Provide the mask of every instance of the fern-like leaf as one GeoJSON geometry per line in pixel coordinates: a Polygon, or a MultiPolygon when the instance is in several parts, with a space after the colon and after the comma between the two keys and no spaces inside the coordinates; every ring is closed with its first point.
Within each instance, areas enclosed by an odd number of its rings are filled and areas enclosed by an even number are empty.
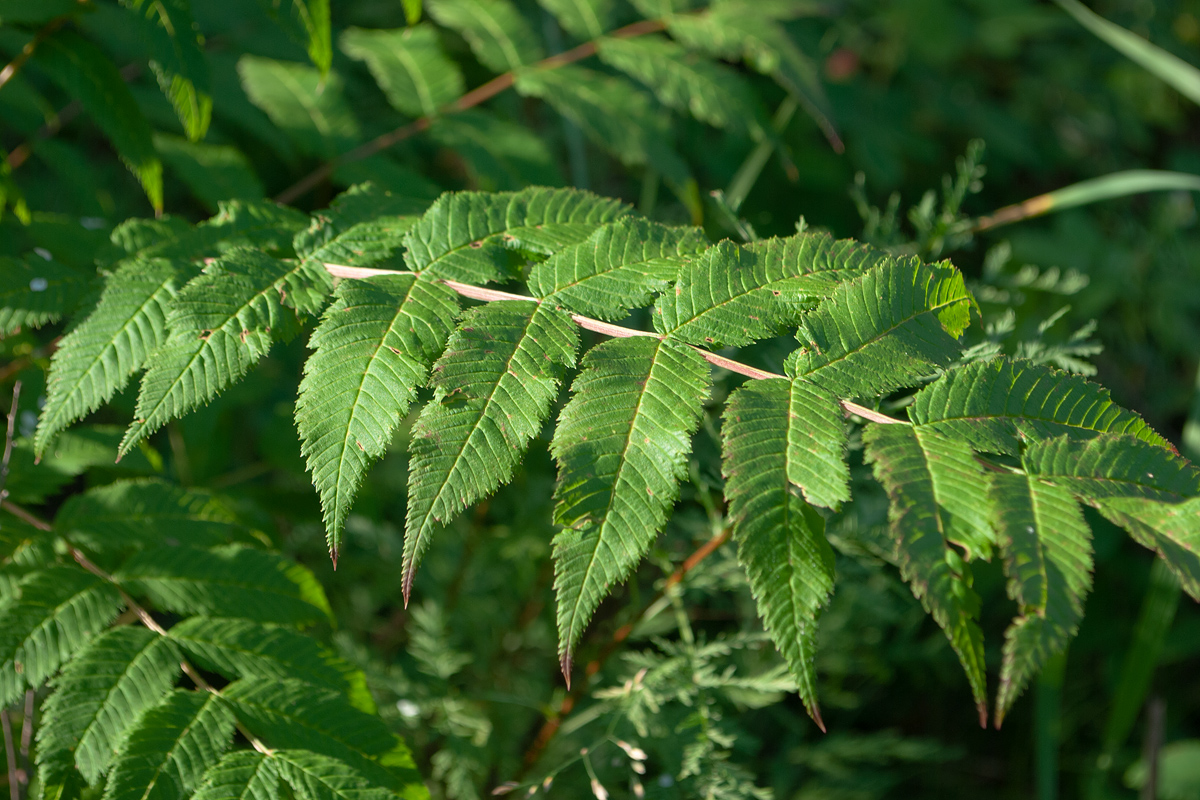
{"type": "Polygon", "coordinates": [[[236,722],[228,704],[220,695],[176,689],[160,703],[145,712],[116,755],[102,800],[173,800],[187,795],[199,784],[205,771],[218,761],[230,744],[236,722]]]}
{"type": "Polygon", "coordinates": [[[483,65],[498,73],[512,71],[541,59],[543,55],[538,39],[518,10],[507,0],[426,0],[427,12],[440,24],[459,32],[467,41],[475,55],[483,65]]]}
{"type": "Polygon", "coordinates": [[[709,365],[690,347],[670,340],[636,337],[606,342],[592,349],[584,359],[584,369],[572,385],[573,397],[561,413],[551,449],[560,467],[555,521],[566,528],[555,537],[554,547],[560,663],[569,679],[573,650],[591,616],[611,587],[629,575],[659,532],[675,499],[690,449],[690,436],[699,424],[702,405],[709,391],[709,365]]]}
{"type": "Polygon", "coordinates": [[[992,501],[1008,583],[1008,594],[1018,603],[1021,615],[1006,631],[1004,657],[996,703],[996,726],[1000,723],[1030,678],[1054,655],[1064,650],[1077,628],[1083,613],[1083,601],[1091,586],[1092,553],[1091,534],[1078,505],[1069,492],[1031,476],[1004,474],[994,476],[992,501]]]}
{"type": "MultiPolygon", "coordinates": [[[[744,567],[763,623],[787,661],[809,714],[824,729],[818,705],[814,662],[816,618],[834,588],[834,555],[824,535],[824,519],[801,498],[791,474],[798,469],[816,476],[818,464],[833,466],[833,472],[845,473],[843,426],[834,401],[836,428],[829,432],[827,415],[810,412],[804,385],[776,379],[749,382],[729,398],[722,427],[725,488],[739,560],[744,567]],[[811,452],[793,442],[800,437],[819,438],[818,430],[836,435],[834,446],[811,452]]],[[[839,477],[841,494],[848,496],[845,477],[839,477]]]]}
{"type": "Polygon", "coordinates": [[[116,616],[121,605],[121,599],[115,588],[92,575],[77,568],[53,567],[32,573],[20,583],[17,601],[0,610],[0,707],[9,705],[19,697],[26,687],[37,688],[94,635],[104,629],[116,616]]]}
{"type": "Polygon", "coordinates": [[[180,287],[197,272],[188,264],[160,259],[146,260],[136,259],[119,267],[108,281],[96,307],[81,324],[64,337],[52,359],[48,382],[46,403],[42,410],[34,439],[35,452],[41,457],[56,434],[110,400],[145,363],[147,356],[167,339],[166,318],[170,304],[180,287]]]}
{"type": "Polygon", "coordinates": [[[986,682],[982,632],[977,623],[981,601],[971,587],[972,580],[969,568],[949,543],[949,527],[943,513],[944,504],[952,498],[958,483],[944,484],[942,492],[934,475],[942,453],[959,451],[957,461],[961,461],[966,447],[952,439],[937,439],[910,426],[869,424],[863,434],[866,458],[890,497],[889,519],[896,563],[915,595],[947,635],[965,671],[977,705],[981,725],[986,724],[987,706],[986,682]]]}
{"type": "Polygon", "coordinates": [[[302,442],[302,451],[322,500],[329,547],[336,560],[342,529],[356,492],[371,461],[381,457],[420,386],[424,384],[429,366],[446,341],[457,311],[456,294],[438,282],[411,275],[390,275],[342,283],[308,346],[316,351],[306,364],[296,409],[296,419],[302,442]]]}
{"type": "Polygon", "coordinates": [[[362,674],[312,638],[287,627],[263,624],[254,620],[200,617],[192,617],[170,628],[169,637],[200,666],[230,678],[255,677],[278,680],[292,678],[346,693],[352,705],[365,713],[374,714],[376,709],[362,674]]]}
{"type": "Polygon", "coordinates": [[[1051,367],[1017,359],[1004,358],[970,364],[950,371],[915,395],[908,414],[915,424],[932,428],[950,437],[965,440],[978,450],[1015,455],[1019,453],[1021,431],[1038,438],[1047,438],[1065,434],[1078,438],[1088,438],[1100,433],[1125,433],[1155,445],[1170,448],[1169,444],[1135,414],[1114,404],[1107,390],[1080,377],[1051,367]]]}
{"type": "Polygon", "coordinates": [[[531,292],[545,301],[582,314],[610,320],[622,319],[631,309],[645,306],[654,295],[665,290],[684,264],[704,251],[708,244],[701,231],[694,228],[673,228],[630,217],[599,228],[584,242],[562,249],[545,261],[535,264],[531,270],[527,283],[531,292]]]}
{"type": "Polygon", "coordinates": [[[276,800],[280,795],[280,779],[275,758],[252,750],[240,750],[227,753],[219,762],[208,769],[192,800],[276,800]]]}
{"type": "Polygon", "coordinates": [[[805,316],[797,336],[803,346],[787,359],[789,375],[806,377],[843,397],[879,394],[914,383],[921,377],[949,364],[962,350],[957,340],[969,323],[972,300],[959,271],[948,265],[923,265],[915,259],[884,262],[858,278],[838,286],[814,311],[805,316]]]}
{"type": "Polygon", "coordinates": [[[317,314],[332,283],[326,270],[307,263],[288,263],[248,249],[235,250],[205,268],[205,272],[181,290],[167,320],[172,335],[157,352],[141,382],[134,422],[129,428],[119,450],[122,455],[159,427],[215,397],[218,392],[239,379],[268,351],[274,339],[298,330],[296,313],[317,314]]]}
{"type": "Polygon", "coordinates": [[[412,432],[407,519],[403,561],[404,592],[407,603],[415,570],[436,529],[449,523],[466,506],[489,495],[510,479],[530,440],[540,432],[557,392],[566,367],[574,365],[579,333],[565,313],[530,301],[500,301],[469,311],[449,342],[444,356],[435,364],[431,381],[436,393],[433,401],[425,407],[412,432]]]}
{"type": "Polygon", "coordinates": [[[286,624],[304,624],[332,619],[332,614],[322,589],[308,570],[296,563],[277,555],[247,548],[231,547],[214,550],[167,546],[141,551],[130,558],[113,577],[134,592],[148,595],[160,609],[182,614],[200,613],[215,616],[243,617],[250,615],[259,621],[286,624]]]}
{"type": "Polygon", "coordinates": [[[604,38],[597,45],[597,54],[603,62],[648,86],[665,106],[690,114],[698,120],[719,128],[731,128],[744,131],[761,132],[761,111],[751,101],[755,94],[736,72],[718,64],[689,53],[683,47],[660,36],[645,36],[634,39],[604,38]]]}
{"type": "Polygon", "coordinates": [[[88,288],[93,276],[55,261],[36,257],[27,260],[0,256],[0,335],[7,336],[22,327],[35,328],[61,319],[72,311],[88,288]]]}
{"type": "Polygon", "coordinates": [[[726,241],[716,245],[681,269],[674,293],[662,295],[656,306],[655,323],[659,331],[690,343],[715,347],[744,345],[775,334],[780,326],[795,321],[804,305],[829,295],[840,282],[857,275],[880,259],[883,254],[850,240],[836,240],[825,234],[802,234],[784,239],[773,239],[742,247],[726,241]]]}
{"type": "Polygon", "coordinates": [[[470,192],[448,193],[439,198],[407,235],[405,261],[414,272],[426,272],[435,277],[475,283],[500,280],[512,275],[510,247],[517,247],[547,253],[584,240],[599,226],[629,213],[629,207],[623,203],[578,190],[533,187],[519,192],[490,194],[470,192]]]}
{"type": "Polygon", "coordinates": [[[302,749],[321,753],[351,766],[375,784],[399,790],[416,775],[408,748],[378,717],[357,710],[338,693],[298,681],[246,678],[230,685],[221,693],[232,705],[239,720],[252,733],[275,747],[302,749]]]}
{"type": "Polygon", "coordinates": [[[121,748],[131,728],[144,710],[158,704],[170,691],[180,673],[179,653],[171,642],[158,634],[141,627],[123,626],[106,632],[95,639],[74,658],[54,681],[54,691],[43,706],[42,723],[38,730],[38,758],[50,757],[58,751],[73,753],[75,764],[88,783],[94,786],[108,769],[116,752],[121,748]]]}
{"type": "Polygon", "coordinates": [[[436,117],[442,107],[456,100],[464,91],[463,78],[456,64],[443,53],[436,31],[431,25],[421,24],[398,30],[368,30],[350,27],[340,36],[341,49],[350,57],[364,62],[394,108],[410,116],[436,117]]]}

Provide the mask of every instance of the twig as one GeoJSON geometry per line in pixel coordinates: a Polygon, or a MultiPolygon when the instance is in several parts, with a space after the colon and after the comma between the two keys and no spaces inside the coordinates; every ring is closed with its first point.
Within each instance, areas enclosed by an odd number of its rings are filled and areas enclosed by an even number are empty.
{"type": "Polygon", "coordinates": [[[1165,703],[1161,697],[1154,696],[1147,705],[1146,738],[1143,755],[1143,760],[1146,766],[1146,779],[1140,794],[1141,800],[1156,800],[1158,796],[1157,788],[1159,781],[1159,758],[1164,736],[1165,714],[1165,703]]]}
{"type": "MultiPolygon", "coordinates": [[[[540,302],[537,298],[446,280],[441,281],[462,296],[482,301],[513,300],[540,302]]],[[[572,313],[571,318],[582,328],[608,336],[618,338],[641,336],[664,338],[659,334],[633,329],[572,313]]],[[[699,347],[692,346],[700,355],[713,365],[754,379],[787,378],[781,375],[749,366],[699,347]]],[[[378,275],[410,275],[415,273],[410,272],[349,266],[325,263],[325,268],[335,278],[360,279],[378,275]]],[[[906,424],[901,421],[848,400],[839,400],[846,415],[855,415],[869,421],[884,424],[906,424]]]]}
{"type": "Polygon", "coordinates": [[[53,18],[43,26],[23,48],[19,54],[8,64],[0,70],[0,89],[15,76],[33,54],[39,44],[51,35],[67,21],[71,15],[65,14],[53,18]]]}
{"type": "MultiPolygon", "coordinates": [[[[728,540],[731,532],[729,528],[725,528],[694,551],[665,581],[662,588],[643,608],[632,621],[618,628],[599,654],[586,665],[585,674],[590,677],[598,673],[602,666],[631,634],[637,622],[673,587],[682,582],[686,575],[728,540]]],[[[564,719],[573,709],[586,690],[586,681],[581,683],[564,697],[555,713],[544,722],[533,742],[525,753],[519,778],[532,768],[558,732],[564,719]]]]}
{"type": "MultiPolygon", "coordinates": [[[[513,86],[517,75],[513,70],[494,78],[465,94],[439,110],[438,115],[421,117],[412,122],[381,135],[327,162],[276,196],[276,203],[290,204],[331,176],[338,167],[367,158],[428,129],[437,117],[458,113],[479,105],[513,86]]],[[[563,53],[544,59],[526,68],[532,70],[550,70],[587,58],[596,52],[597,41],[593,40],[563,53]]],[[[665,29],[665,21],[658,19],[641,21],[624,27],[602,38],[632,38],[665,29]]]]}
{"type": "Polygon", "coordinates": [[[21,800],[17,771],[16,755],[13,740],[11,723],[8,708],[0,709],[0,727],[2,727],[4,744],[6,753],[9,792],[11,800],[21,800]]]}
{"type": "Polygon", "coordinates": [[[19,380],[14,383],[12,400],[10,410],[7,416],[7,421],[5,441],[2,458],[0,456],[0,502],[4,501],[8,494],[6,486],[14,440],[15,424],[18,408],[18,403],[22,384],[19,380]]]}

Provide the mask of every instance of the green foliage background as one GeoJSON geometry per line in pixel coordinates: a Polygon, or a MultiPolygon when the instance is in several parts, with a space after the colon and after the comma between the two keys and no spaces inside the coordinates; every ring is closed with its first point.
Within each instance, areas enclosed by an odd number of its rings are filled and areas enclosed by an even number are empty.
{"type": "MultiPolygon", "coordinates": [[[[762,630],[731,545],[717,550],[678,582],[667,578],[720,529],[719,397],[702,419],[679,508],[636,576],[601,607],[576,660],[600,664],[595,682],[569,696],[558,672],[551,553],[554,469],[544,446],[534,447],[507,487],[463,516],[428,550],[407,610],[401,597],[409,418],[368,477],[348,518],[336,573],[329,562],[320,506],[307,474],[292,419],[308,331],[271,351],[224,399],[178,419],[114,467],[115,428],[135,416],[133,386],[86,420],[101,457],[60,457],[48,485],[27,490],[26,505],[48,518],[81,490],[139,474],[221,494],[244,523],[316,574],[339,624],[324,640],[364,672],[384,720],[407,741],[434,797],[477,798],[514,779],[528,785],[554,775],[551,796],[586,797],[594,779],[615,796],[632,796],[634,779],[655,797],[1133,797],[1148,699],[1165,699],[1165,740],[1183,764],[1200,732],[1200,613],[1135,544],[1093,512],[1096,575],[1078,637],[1016,706],[1000,731],[978,729],[968,685],[946,640],[895,573],[874,555],[887,499],[856,473],[854,509],[830,525],[839,585],[822,619],[817,667],[827,735],[813,727],[762,630]]],[[[700,222],[712,239],[792,234],[798,222],[928,257],[953,255],[983,308],[972,344],[1088,372],[1194,459],[1200,450],[1200,398],[1200,265],[1194,196],[1183,192],[1119,199],[972,236],[962,220],[1116,169],[1153,168],[1200,173],[1196,106],[1078,26],[1059,6],[1023,0],[791,3],[783,25],[801,58],[781,80],[749,65],[726,68],[736,90],[675,111],[669,90],[640,100],[646,127],[639,132],[551,97],[583,67],[616,76],[620,47],[452,116],[368,159],[344,163],[292,203],[305,212],[326,208],[340,189],[368,178],[423,205],[445,189],[572,185],[627,200],[658,222],[700,222]],[[788,92],[811,63],[823,87],[789,116],[788,92]],[[761,140],[766,164],[748,181],[745,166],[761,140]],[[820,121],[827,114],[845,151],[837,153],[820,121]]],[[[503,73],[513,55],[474,43],[459,2],[432,3],[407,35],[415,4],[358,0],[332,3],[327,40],[317,5],[194,2],[196,50],[164,48],[153,19],[145,30],[129,21],[155,5],[0,2],[0,50],[8,63],[56,13],[72,17],[0,91],[3,204],[0,287],[11,292],[28,285],[26,259],[49,255],[69,275],[111,258],[110,232],[130,216],[204,220],[225,200],[276,196],[322,165],[503,73]],[[442,52],[445,81],[430,98],[379,79],[380,29],[442,52]],[[71,80],[70,59],[119,75],[129,97],[97,99],[71,80]]],[[[1,339],[3,391],[22,380],[17,434],[32,435],[61,321],[47,316],[1,339]]],[[[1200,3],[1110,0],[1094,10],[1193,63],[1200,62],[1200,3]]],[[[566,51],[590,36],[559,3],[521,2],[529,58],[566,51]]],[[[988,667],[997,672],[1003,631],[1013,613],[998,564],[976,567],[974,588],[984,600],[988,667]]],[[[595,4],[624,24],[655,13],[649,2],[595,4]]],[[[39,475],[18,448],[13,474],[39,475]]],[[[755,357],[781,361],[764,343],[755,357]]]]}

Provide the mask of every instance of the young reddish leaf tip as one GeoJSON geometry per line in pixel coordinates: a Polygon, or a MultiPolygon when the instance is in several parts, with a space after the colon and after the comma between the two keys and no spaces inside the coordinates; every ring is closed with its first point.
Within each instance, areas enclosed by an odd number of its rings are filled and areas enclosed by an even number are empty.
{"type": "Polygon", "coordinates": [[[339,552],[337,546],[330,548],[330,555],[334,571],[336,571],[338,562],[339,552]]]}
{"type": "MultiPolygon", "coordinates": [[[[988,713],[986,704],[982,703],[977,703],[977,707],[979,716],[980,727],[986,730],[987,727],[988,713]]],[[[997,728],[1000,726],[997,723],[997,728]]]]}
{"type": "Polygon", "coordinates": [[[819,707],[814,703],[810,711],[810,716],[815,724],[824,735],[828,732],[822,718],[819,707]]]}

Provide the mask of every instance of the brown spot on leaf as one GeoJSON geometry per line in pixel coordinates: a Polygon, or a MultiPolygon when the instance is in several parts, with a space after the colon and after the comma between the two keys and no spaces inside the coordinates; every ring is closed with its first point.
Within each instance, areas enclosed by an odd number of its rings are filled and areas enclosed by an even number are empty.
{"type": "Polygon", "coordinates": [[[473,249],[478,249],[482,248],[483,244],[484,243],[480,240],[469,243],[469,247],[473,249]]]}

